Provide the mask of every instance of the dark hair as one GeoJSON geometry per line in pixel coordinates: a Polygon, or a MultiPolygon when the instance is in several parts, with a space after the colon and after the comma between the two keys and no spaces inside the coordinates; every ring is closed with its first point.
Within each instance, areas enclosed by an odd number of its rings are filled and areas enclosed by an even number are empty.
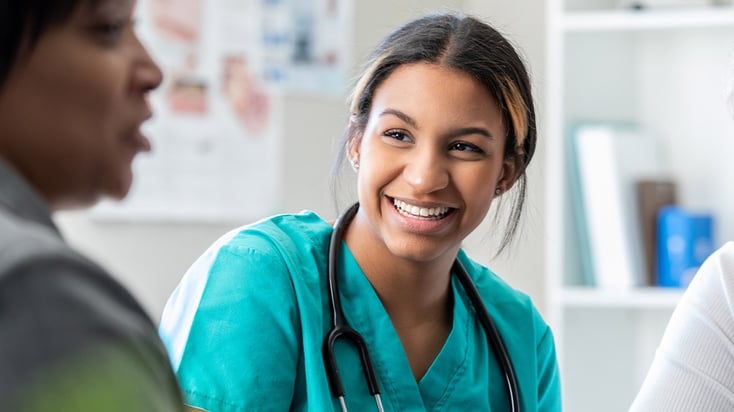
{"type": "Polygon", "coordinates": [[[441,65],[467,73],[487,87],[500,107],[507,134],[504,158],[515,161],[517,178],[511,213],[507,221],[506,230],[499,247],[498,254],[512,241],[517,230],[526,195],[526,169],[532,158],[536,147],[536,122],[529,75],[522,60],[514,48],[503,35],[488,25],[474,18],[453,13],[442,13],[425,16],[402,25],[386,37],[372,53],[351,95],[350,122],[341,142],[332,174],[332,190],[336,196],[338,176],[346,155],[346,146],[351,138],[360,136],[364,132],[371,108],[373,96],[379,85],[399,66],[419,62],[426,62],[441,65]]]}
{"type": "Polygon", "coordinates": [[[2,0],[2,13],[0,13],[0,90],[4,85],[8,76],[15,65],[22,47],[33,48],[42,34],[51,27],[65,22],[81,3],[94,1],[92,0],[2,0]]]}

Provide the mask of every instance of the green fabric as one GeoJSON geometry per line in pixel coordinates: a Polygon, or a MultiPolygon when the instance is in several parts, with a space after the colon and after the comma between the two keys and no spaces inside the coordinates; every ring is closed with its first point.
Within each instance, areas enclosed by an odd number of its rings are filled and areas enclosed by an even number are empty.
{"type": "Polygon", "coordinates": [[[140,363],[130,361],[136,359],[136,348],[110,344],[90,349],[80,356],[70,358],[54,367],[48,367],[44,374],[25,390],[21,397],[22,401],[15,412],[72,412],[89,411],[122,412],[136,411],[177,412],[182,410],[181,400],[171,396],[159,382],[151,379],[151,372],[141,367],[140,363]]]}
{"type": "MultiPolygon", "coordinates": [[[[311,211],[295,215],[280,215],[245,228],[217,246],[216,257],[210,265],[194,265],[178,288],[184,290],[189,283],[206,282],[200,297],[177,293],[173,298],[186,301],[169,302],[169,306],[187,309],[165,310],[160,333],[168,346],[177,339],[186,339],[185,348],[174,364],[188,403],[212,412],[258,410],[339,411],[338,401],[332,398],[326,377],[322,354],[322,344],[331,324],[326,283],[326,256],[331,227],[311,211]],[[187,336],[167,336],[165,325],[181,316],[180,310],[195,311],[191,324],[175,330],[187,336]]],[[[463,410],[508,410],[508,404],[503,375],[487,342],[486,337],[461,287],[454,284],[455,305],[453,329],[443,348],[421,381],[416,383],[397,335],[379,299],[346,246],[342,244],[339,266],[340,291],[345,314],[352,327],[363,335],[368,345],[382,391],[382,400],[386,411],[463,410]]],[[[509,351],[520,386],[522,410],[527,411],[560,411],[560,387],[552,335],[527,296],[512,289],[495,275],[460,252],[459,257],[475,281],[509,351]]],[[[347,404],[351,411],[376,410],[362,374],[358,356],[353,347],[339,343],[336,349],[337,360],[345,387],[347,404]]]]}

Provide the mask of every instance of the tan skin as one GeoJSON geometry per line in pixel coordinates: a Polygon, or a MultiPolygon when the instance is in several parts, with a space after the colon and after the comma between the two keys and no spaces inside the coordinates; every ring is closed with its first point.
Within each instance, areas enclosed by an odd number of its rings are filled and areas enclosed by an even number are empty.
{"type": "Polygon", "coordinates": [[[359,211],[346,232],[345,241],[380,298],[390,317],[403,346],[416,381],[422,378],[442,348],[452,328],[453,306],[450,284],[450,270],[463,240],[484,220],[498,187],[503,192],[510,188],[517,178],[513,160],[503,158],[506,133],[499,108],[486,88],[465,73],[432,64],[417,63],[399,67],[376,89],[369,118],[363,134],[352,139],[348,155],[352,161],[359,163],[358,180],[359,211]],[[400,208],[396,202],[404,202],[400,208]]]}

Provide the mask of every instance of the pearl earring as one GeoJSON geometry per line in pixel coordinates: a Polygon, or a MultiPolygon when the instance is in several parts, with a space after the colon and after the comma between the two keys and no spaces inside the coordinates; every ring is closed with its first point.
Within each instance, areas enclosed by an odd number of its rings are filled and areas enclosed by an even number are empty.
{"type": "Polygon", "coordinates": [[[496,188],[495,191],[495,195],[498,196],[502,193],[502,189],[500,188],[496,188]]]}
{"type": "Polygon", "coordinates": [[[359,162],[357,160],[351,159],[350,160],[351,165],[355,172],[357,172],[359,169],[359,162]]]}

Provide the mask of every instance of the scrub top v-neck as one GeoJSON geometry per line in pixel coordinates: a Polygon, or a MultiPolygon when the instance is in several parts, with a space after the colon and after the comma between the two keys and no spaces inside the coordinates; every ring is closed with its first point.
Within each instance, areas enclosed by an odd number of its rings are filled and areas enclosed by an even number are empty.
{"type": "MultiPolygon", "coordinates": [[[[461,291],[457,281],[452,280],[454,308],[452,329],[442,348],[423,377],[416,383],[402,345],[389,317],[374,290],[343,242],[339,264],[340,290],[346,318],[354,329],[362,334],[370,350],[378,377],[384,403],[399,411],[413,410],[418,411],[428,410],[439,411],[450,405],[452,409],[458,405],[450,400],[461,400],[462,405],[473,410],[488,410],[487,390],[489,386],[486,371],[489,364],[486,345],[476,339],[474,325],[475,317],[470,317],[466,305],[467,299],[461,291]],[[480,386],[484,396],[471,396],[467,400],[465,395],[477,393],[468,386],[480,386]]],[[[374,402],[367,391],[356,351],[352,346],[343,345],[337,353],[340,370],[353,371],[344,378],[347,406],[356,410],[367,410],[374,402]]],[[[501,373],[496,383],[501,390],[503,386],[501,373]]]]}
{"type": "MultiPolygon", "coordinates": [[[[339,402],[331,394],[325,370],[322,350],[324,339],[331,326],[326,277],[326,266],[331,226],[311,211],[297,214],[279,215],[233,230],[214,243],[189,269],[167,303],[160,325],[160,333],[168,350],[188,404],[213,412],[236,412],[253,410],[340,411],[339,402]]],[[[452,329],[443,347],[423,377],[416,383],[397,333],[377,295],[346,246],[342,242],[338,270],[340,293],[346,318],[353,328],[362,334],[368,345],[382,393],[382,400],[386,411],[507,410],[508,404],[502,373],[487,341],[483,330],[457,281],[452,281],[454,304],[452,329]]],[[[552,334],[526,295],[513,289],[485,267],[474,262],[461,250],[458,257],[474,281],[506,345],[517,376],[522,411],[560,411],[560,387],[552,334]]],[[[346,394],[346,402],[351,411],[377,410],[365,382],[356,350],[345,342],[338,342],[335,351],[346,394]]]]}

